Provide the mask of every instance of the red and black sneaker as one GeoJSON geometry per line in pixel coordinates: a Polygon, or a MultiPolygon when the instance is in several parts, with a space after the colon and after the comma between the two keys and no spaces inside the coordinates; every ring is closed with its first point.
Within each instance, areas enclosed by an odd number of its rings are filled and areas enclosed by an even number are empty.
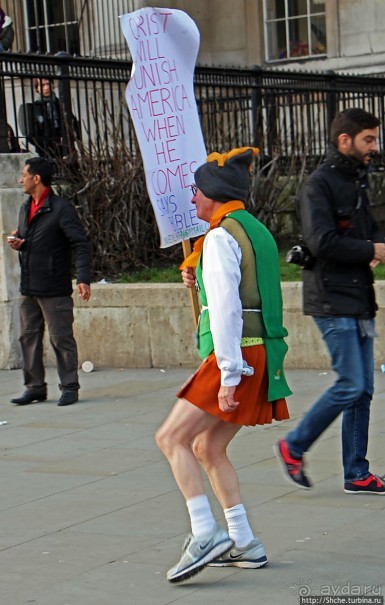
{"type": "Polygon", "coordinates": [[[345,482],[344,487],[345,493],[352,494],[366,494],[385,495],[385,485],[382,479],[372,474],[370,474],[366,479],[353,481],[354,482],[345,482]]]}
{"type": "Polygon", "coordinates": [[[286,440],[282,439],[274,446],[274,450],[284,472],[285,477],[289,479],[289,481],[294,483],[299,487],[305,489],[309,489],[313,486],[304,471],[304,464],[303,459],[297,459],[292,456],[289,450],[286,440]]]}

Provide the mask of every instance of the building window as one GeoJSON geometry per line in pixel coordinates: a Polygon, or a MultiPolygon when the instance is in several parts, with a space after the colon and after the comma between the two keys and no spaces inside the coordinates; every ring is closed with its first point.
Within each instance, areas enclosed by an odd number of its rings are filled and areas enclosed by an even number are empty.
{"type": "Polygon", "coordinates": [[[265,32],[265,48],[267,61],[295,60],[299,58],[316,57],[327,53],[325,13],[325,0],[263,0],[265,32]]]}
{"type": "Polygon", "coordinates": [[[71,54],[79,54],[79,43],[78,22],[76,18],[75,4],[75,0],[25,0],[25,8],[26,22],[29,40],[29,50],[35,52],[45,52],[54,54],[60,51],[65,51],[71,54]]]}

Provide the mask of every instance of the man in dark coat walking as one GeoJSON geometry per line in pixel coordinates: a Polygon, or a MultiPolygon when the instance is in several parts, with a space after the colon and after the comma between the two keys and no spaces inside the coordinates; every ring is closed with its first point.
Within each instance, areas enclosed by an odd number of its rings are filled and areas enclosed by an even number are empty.
{"type": "Polygon", "coordinates": [[[385,495],[385,486],[382,480],[370,471],[367,453],[370,409],[374,386],[374,360],[373,349],[376,306],[372,270],[378,263],[385,263],[385,239],[371,214],[367,193],[368,185],[368,169],[372,155],[377,149],[379,119],[359,107],[341,111],[332,122],[330,134],[331,146],[325,162],[312,174],[303,187],[299,202],[303,241],[313,257],[313,263],[303,271],[303,288],[304,314],[312,316],[328,349],[337,380],[315,403],[296,428],[277,444],[276,453],[288,479],[299,487],[307,489],[312,485],[304,470],[304,455],[323,432],[342,412],[342,452],[344,472],[344,492],[350,494],[363,494],[385,495]]]}

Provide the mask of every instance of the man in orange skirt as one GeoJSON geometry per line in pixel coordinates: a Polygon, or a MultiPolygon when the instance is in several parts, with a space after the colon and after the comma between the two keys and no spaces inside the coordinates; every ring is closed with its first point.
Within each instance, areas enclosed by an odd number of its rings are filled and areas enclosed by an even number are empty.
{"type": "Polygon", "coordinates": [[[237,475],[227,456],[227,447],[242,426],[268,423],[289,418],[285,397],[291,393],[284,376],[283,363],[287,348],[284,337],[288,334],[282,324],[282,304],[277,247],[269,231],[244,209],[249,193],[250,167],[258,149],[246,147],[224,154],[213,153],[195,173],[195,184],[191,186],[198,218],[210,222],[210,230],[194,245],[194,251],[181,265],[183,282],[188,287],[197,287],[202,308],[197,331],[198,351],[203,361],[198,370],[180,390],[176,404],[156,435],[157,444],[168,460],[189,512],[192,531],[184,544],[181,560],[166,573],[169,582],[180,582],[196,574],[206,566],[236,566],[244,568],[260,568],[268,562],[262,543],[252,532],[241,497],[237,475]],[[224,530],[215,521],[204,487],[200,465],[205,470],[215,494],[223,508],[228,530],[224,530]]]}

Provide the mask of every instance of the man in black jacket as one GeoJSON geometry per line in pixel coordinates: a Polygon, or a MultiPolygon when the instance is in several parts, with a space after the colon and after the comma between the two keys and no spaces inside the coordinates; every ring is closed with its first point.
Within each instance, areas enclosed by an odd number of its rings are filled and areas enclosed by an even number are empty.
{"type": "Polygon", "coordinates": [[[44,323],[46,323],[57,360],[57,369],[62,393],[58,405],[63,406],[75,403],[78,399],[78,363],[77,348],[73,333],[73,311],[71,261],[74,255],[76,265],[78,294],[82,300],[88,301],[90,297],[90,257],[86,235],[74,208],[66,200],[54,194],[51,188],[52,176],[52,165],[44,158],[33,158],[26,161],[20,181],[24,192],[30,196],[20,209],[18,228],[9,239],[10,246],[19,252],[21,272],[20,293],[20,317],[21,331],[20,338],[23,360],[25,391],[22,396],[11,400],[14,404],[23,405],[47,399],[47,391],[43,361],[43,345],[44,323]]]}
{"type": "Polygon", "coordinates": [[[367,194],[368,182],[367,173],[372,154],[376,152],[379,120],[362,109],[351,108],[340,112],[332,122],[330,134],[331,146],[325,162],[311,176],[304,185],[299,202],[303,241],[314,258],[313,266],[303,271],[304,314],[313,316],[330,354],[333,369],[337,375],[336,383],[323,394],[308,412],[296,428],[277,444],[276,452],[287,477],[299,487],[310,488],[311,483],[304,470],[303,455],[342,411],[342,447],[344,474],[344,491],[350,494],[365,493],[385,495],[385,487],[382,480],[370,472],[367,451],[370,405],[373,393],[374,370],[373,339],[375,335],[374,319],[377,307],[374,294],[372,269],[379,263],[385,262],[385,247],[384,238],[370,212],[367,194]]]}

